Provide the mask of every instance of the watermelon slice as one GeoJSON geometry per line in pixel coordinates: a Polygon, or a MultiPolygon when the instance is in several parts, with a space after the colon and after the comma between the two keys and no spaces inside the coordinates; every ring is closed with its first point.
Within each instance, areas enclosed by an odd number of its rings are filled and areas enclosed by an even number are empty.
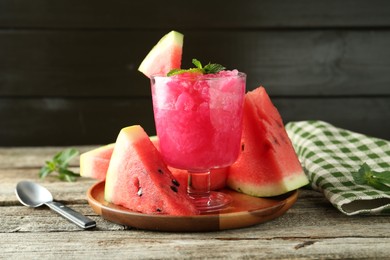
{"type": "Polygon", "coordinates": [[[125,207],[133,211],[149,214],[190,215],[195,215],[199,213],[188,196],[185,189],[180,188],[180,184],[173,176],[165,164],[162,160],[160,155],[141,126],[136,125],[128,127],[122,129],[119,134],[113,151],[107,173],[105,187],[105,200],[112,203],[125,207]]]}
{"type": "Polygon", "coordinates": [[[175,69],[180,69],[181,65],[183,42],[184,35],[180,33],[175,31],[171,31],[171,32],[163,36],[156,45],[155,45],[142,62],[139,67],[138,70],[148,77],[150,78],[151,75],[166,75],[170,70],[175,69]]]}
{"type": "Polygon", "coordinates": [[[93,178],[101,181],[105,180],[108,167],[115,144],[114,143],[99,147],[81,154],[80,157],[80,175],[83,177],[93,178]]]}
{"type": "MultiPolygon", "coordinates": [[[[80,155],[80,175],[83,177],[91,178],[103,181],[106,177],[106,175],[109,165],[110,160],[115,143],[102,146],[86,152],[80,155]]],[[[210,181],[210,190],[216,190],[224,188],[226,186],[227,168],[220,168],[211,170],[210,181]]],[[[188,177],[187,171],[167,166],[173,175],[175,179],[179,182],[184,189],[187,189],[188,177]]],[[[155,147],[159,150],[158,136],[151,136],[150,139],[155,147]]]]}
{"type": "Polygon", "coordinates": [[[276,196],[301,187],[308,184],[308,180],[303,170],[284,127],[281,116],[272,103],[264,88],[260,87],[252,91],[247,93],[245,99],[243,121],[242,150],[238,160],[228,169],[227,184],[232,189],[254,196],[263,197],[276,196]]]}

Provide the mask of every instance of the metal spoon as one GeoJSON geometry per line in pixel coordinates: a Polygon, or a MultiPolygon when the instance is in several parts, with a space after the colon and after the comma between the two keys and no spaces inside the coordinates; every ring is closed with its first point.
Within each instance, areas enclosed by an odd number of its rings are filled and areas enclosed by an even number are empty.
{"type": "Polygon", "coordinates": [[[26,206],[31,207],[38,207],[44,204],[59,214],[77,225],[82,228],[86,229],[91,228],[96,226],[96,222],[64,205],[58,202],[53,201],[52,194],[44,187],[40,185],[33,182],[27,181],[22,181],[17,184],[15,191],[16,195],[21,203],[26,206]]]}

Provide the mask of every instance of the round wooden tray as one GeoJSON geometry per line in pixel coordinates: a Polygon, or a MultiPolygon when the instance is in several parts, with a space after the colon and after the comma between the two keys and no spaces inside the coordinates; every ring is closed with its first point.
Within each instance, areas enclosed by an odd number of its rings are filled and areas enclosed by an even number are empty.
{"type": "Polygon", "coordinates": [[[87,197],[89,204],[95,212],[107,220],[119,224],[141,229],[157,231],[188,232],[214,231],[238,228],[247,227],[277,218],[286,212],[295,202],[298,196],[298,191],[293,191],[280,196],[267,198],[259,198],[250,196],[227,189],[220,191],[230,195],[233,200],[229,207],[217,212],[191,216],[180,216],[144,214],[132,211],[123,207],[109,203],[104,200],[104,188],[105,182],[99,182],[90,187],[87,193],[87,197]]]}

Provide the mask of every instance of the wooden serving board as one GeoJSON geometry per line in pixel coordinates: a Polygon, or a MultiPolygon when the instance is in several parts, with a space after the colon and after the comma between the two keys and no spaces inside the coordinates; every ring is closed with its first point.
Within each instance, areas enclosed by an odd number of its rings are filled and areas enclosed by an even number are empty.
{"type": "Polygon", "coordinates": [[[298,191],[293,191],[280,196],[267,198],[259,198],[250,196],[227,189],[221,190],[221,192],[228,194],[232,197],[232,203],[225,209],[215,212],[191,216],[180,216],[144,214],[132,211],[123,207],[109,203],[104,200],[104,188],[105,182],[99,182],[90,187],[87,193],[87,197],[89,204],[95,212],[105,219],[115,223],[141,229],[157,231],[186,232],[191,232],[214,231],[247,227],[274,219],[285,213],[295,202],[298,196],[298,191]]]}

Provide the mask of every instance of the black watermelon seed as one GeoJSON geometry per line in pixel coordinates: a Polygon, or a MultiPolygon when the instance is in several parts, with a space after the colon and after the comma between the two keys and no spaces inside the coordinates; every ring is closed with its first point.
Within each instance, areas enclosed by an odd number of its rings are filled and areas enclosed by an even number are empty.
{"type": "Polygon", "coordinates": [[[156,210],[157,212],[161,212],[163,211],[159,208],[157,208],[156,210]]]}
{"type": "Polygon", "coordinates": [[[245,147],[245,145],[246,144],[242,143],[241,148],[242,151],[244,151],[245,147]]]}
{"type": "Polygon", "coordinates": [[[158,169],[158,172],[161,174],[163,174],[163,171],[160,169],[158,169]]]}
{"type": "Polygon", "coordinates": [[[270,143],[268,142],[264,142],[263,145],[263,149],[266,151],[270,150],[272,147],[270,143]]]}
{"type": "Polygon", "coordinates": [[[170,187],[173,191],[177,193],[178,191],[177,187],[175,186],[170,186],[170,187]]]}
{"type": "Polygon", "coordinates": [[[179,187],[180,185],[180,183],[175,179],[173,179],[172,182],[175,186],[179,187]]]}

